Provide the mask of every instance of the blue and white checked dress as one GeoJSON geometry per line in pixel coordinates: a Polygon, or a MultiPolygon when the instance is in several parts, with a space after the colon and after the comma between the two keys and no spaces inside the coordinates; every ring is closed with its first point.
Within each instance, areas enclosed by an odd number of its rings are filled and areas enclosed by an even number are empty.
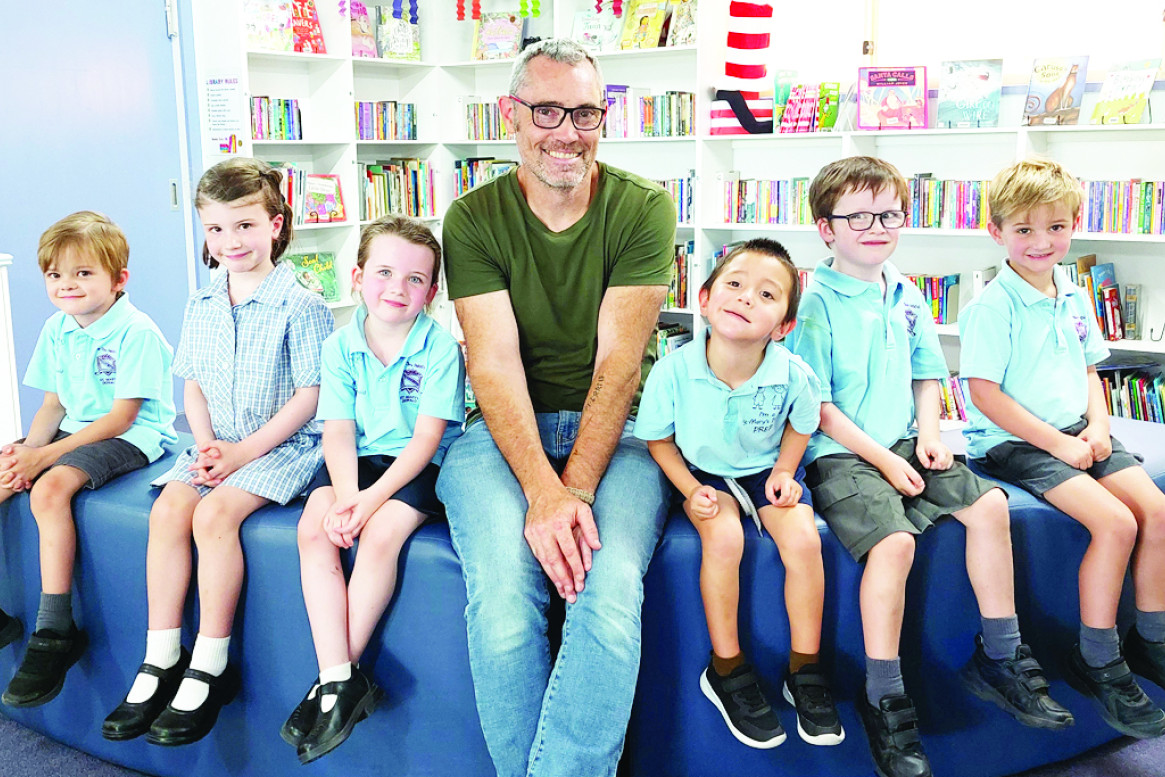
{"type": "MultiPolygon", "coordinates": [[[[207,401],[212,426],[217,439],[236,443],[258,430],[284,406],[297,388],[319,386],[321,345],[334,329],[333,317],[321,298],[299,286],[288,263],[280,262],[248,299],[233,308],[228,297],[227,272],[217,273],[210,284],[194,293],[186,305],[182,334],[173,364],[173,373],[179,378],[197,381],[207,401]]],[[[321,425],[313,419],[277,448],[230,474],[223,483],[283,505],[300,494],[322,462],[321,425]]],[[[151,485],[160,486],[172,481],[188,484],[205,497],[213,489],[193,484],[194,473],[187,468],[197,459],[197,448],[192,446],[181,453],[173,467],[151,485]]]]}

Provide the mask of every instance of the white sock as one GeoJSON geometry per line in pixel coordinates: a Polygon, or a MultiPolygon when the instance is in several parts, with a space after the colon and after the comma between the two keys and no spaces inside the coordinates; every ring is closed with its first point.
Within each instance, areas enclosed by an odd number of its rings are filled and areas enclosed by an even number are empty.
{"type": "MultiPolygon", "coordinates": [[[[190,668],[199,670],[211,675],[218,676],[226,669],[230,636],[219,638],[210,638],[200,634],[196,639],[192,653],[190,668]]],[[[190,678],[184,678],[174,699],[171,703],[174,708],[181,711],[193,711],[204,703],[209,694],[209,686],[204,682],[190,678]]]]}
{"type": "MultiPolygon", "coordinates": [[[[181,655],[181,628],[154,630],[147,631],[144,663],[148,663],[163,669],[168,669],[177,664],[181,655]]],[[[149,700],[158,689],[159,679],[150,674],[138,673],[125,701],[132,703],[140,703],[149,700]]]]}
{"type": "MultiPolygon", "coordinates": [[[[345,663],[326,669],[320,671],[319,685],[322,686],[330,682],[339,682],[349,680],[352,675],[352,665],[349,661],[345,663]]],[[[335,703],[337,698],[335,694],[325,694],[320,698],[321,712],[327,713],[331,710],[335,703]]]]}

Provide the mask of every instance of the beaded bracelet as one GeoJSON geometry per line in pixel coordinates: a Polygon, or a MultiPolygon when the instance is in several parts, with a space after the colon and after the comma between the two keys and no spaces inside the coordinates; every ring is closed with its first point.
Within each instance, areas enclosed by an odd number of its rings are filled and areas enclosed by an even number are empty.
{"type": "Polygon", "coordinates": [[[595,501],[595,496],[593,492],[588,491],[572,487],[566,487],[568,492],[589,506],[593,505],[595,501]]]}

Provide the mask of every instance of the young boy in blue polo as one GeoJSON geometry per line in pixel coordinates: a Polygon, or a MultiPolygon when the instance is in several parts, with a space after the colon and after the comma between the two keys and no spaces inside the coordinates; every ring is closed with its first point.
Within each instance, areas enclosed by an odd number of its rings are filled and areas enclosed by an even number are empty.
{"type": "Polygon", "coordinates": [[[1074,722],[1071,714],[1047,695],[1048,683],[1028,647],[1022,644],[1014,604],[1012,556],[1007,503],[1003,491],[957,462],[939,437],[939,379],[948,374],[928,304],[890,262],[909,203],[908,184],[892,164],[870,157],[851,157],[826,165],[810,184],[810,202],[818,232],[833,254],[816,265],[789,347],[810,365],[822,385],[821,431],[808,443],[806,471],[815,507],[857,562],[866,562],[859,593],[867,667],[865,693],[858,706],[878,772],[887,777],[924,777],[932,773],[918,734],[916,711],[904,688],[899,656],[906,583],[915,552],[915,537],[948,514],[966,526],[966,568],[980,608],[981,633],[961,677],[972,693],[991,701],[1027,725],[1061,730],[1074,722]]]}
{"type": "MultiPolygon", "coordinates": [[[[39,529],[42,590],[35,628],[22,661],[1,700],[11,707],[31,707],[46,703],[58,695],[68,669],[82,654],[86,641],[72,620],[71,588],[77,541],[70,500],[83,488],[95,489],[162,456],[162,444],[175,441],[170,347],[152,320],[131,305],[124,291],[128,278],[128,242],[120,229],[102,214],[86,211],[69,215],[49,228],[39,240],[38,259],[51,303],[59,309],[43,327],[25,375],[25,384],[45,391],[44,403],[34,416],[26,439],[0,448],[0,502],[29,489],[31,510],[39,529]]],[[[4,625],[6,644],[19,636],[21,627],[13,621],[4,625]]]]}
{"type": "Polygon", "coordinates": [[[684,500],[684,510],[701,537],[700,584],[712,649],[710,663],[700,674],[700,689],[720,712],[734,738],[751,747],[766,749],[782,744],[786,736],[741,648],[738,633],[739,566],[745,544],[741,518],[748,514],[760,530],[762,523],[774,540],[786,571],[785,598],[790,627],[791,651],[782,694],[796,708],[799,736],[813,745],[836,745],[845,737],[819,657],[824,590],[824,576],[819,536],[800,464],[809,437],[818,425],[819,404],[817,382],[808,366],[777,343],[795,324],[800,294],[798,275],[784,248],[773,240],[755,239],[736,248],[719,263],[699,291],[699,308],[709,324],[706,335],[659,360],[647,378],[634,432],[647,442],[649,451],[684,500]]]}
{"type": "Polygon", "coordinates": [[[1079,183],[1056,162],[1029,159],[1006,169],[991,182],[989,234],[1006,250],[1007,260],[997,277],[960,316],[962,374],[968,378],[971,402],[967,430],[968,454],[985,473],[1023,487],[1086,526],[1091,539],[1079,569],[1080,639],[1067,664],[1069,683],[1095,700],[1105,721],[1123,734],[1143,738],[1165,734],[1165,713],[1144,694],[1129,670],[1165,688],[1165,497],[1133,456],[1109,434],[1109,418],[1096,364],[1108,357],[1088,295],[1069,280],[1059,264],[1068,252],[1082,197],[1079,183]],[[1125,638],[1123,656],[1116,624],[1118,603],[1131,556],[1137,619],[1125,638]]]}

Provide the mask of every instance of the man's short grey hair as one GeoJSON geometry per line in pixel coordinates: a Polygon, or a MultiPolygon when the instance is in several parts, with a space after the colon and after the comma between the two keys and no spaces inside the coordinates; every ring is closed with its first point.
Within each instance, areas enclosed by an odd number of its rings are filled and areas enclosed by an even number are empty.
{"type": "Polygon", "coordinates": [[[517,95],[527,84],[527,77],[529,62],[536,57],[543,56],[557,63],[574,66],[587,62],[595,69],[601,92],[605,94],[605,84],[599,64],[589,52],[578,42],[568,38],[555,38],[537,42],[527,47],[520,53],[513,66],[509,89],[509,94],[517,95]]]}

